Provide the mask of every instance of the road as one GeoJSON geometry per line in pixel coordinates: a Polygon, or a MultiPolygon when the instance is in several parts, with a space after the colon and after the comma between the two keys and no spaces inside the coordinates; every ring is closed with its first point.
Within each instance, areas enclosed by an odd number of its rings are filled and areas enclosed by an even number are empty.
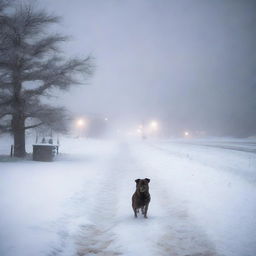
{"type": "Polygon", "coordinates": [[[85,256],[89,255],[108,256],[120,255],[131,256],[143,255],[152,256],[242,256],[255,256],[256,248],[256,188],[254,180],[256,163],[254,153],[238,152],[203,146],[156,142],[124,141],[93,141],[95,140],[64,140],[61,149],[62,154],[52,163],[44,163],[28,161],[4,163],[0,163],[1,192],[0,205],[2,212],[0,219],[1,230],[6,230],[0,233],[0,254],[4,256],[85,256]],[[135,178],[151,178],[150,184],[151,201],[147,219],[141,217],[134,219],[131,204],[131,197],[135,189],[135,178]]]}
{"type": "Polygon", "coordinates": [[[207,141],[209,142],[186,142],[193,145],[199,145],[209,147],[216,147],[216,148],[232,150],[237,151],[247,152],[256,154],[256,143],[254,142],[244,142],[246,141],[240,142],[229,141],[223,142],[224,141],[220,142],[211,142],[207,141]]]}
{"type": "Polygon", "coordinates": [[[83,225],[79,228],[77,254],[80,255],[140,255],[143,251],[143,255],[201,255],[210,256],[217,255],[213,245],[205,233],[195,222],[192,216],[190,216],[185,206],[178,202],[168,191],[168,187],[164,186],[161,181],[153,171],[146,169],[141,165],[139,160],[132,152],[132,147],[122,142],[119,147],[118,153],[111,159],[111,163],[101,183],[100,187],[95,196],[95,202],[90,218],[93,222],[88,225],[83,225]],[[135,188],[135,178],[151,177],[150,192],[152,197],[152,201],[149,208],[149,218],[145,219],[141,216],[137,219],[133,219],[133,214],[131,206],[131,196],[135,188]]]}

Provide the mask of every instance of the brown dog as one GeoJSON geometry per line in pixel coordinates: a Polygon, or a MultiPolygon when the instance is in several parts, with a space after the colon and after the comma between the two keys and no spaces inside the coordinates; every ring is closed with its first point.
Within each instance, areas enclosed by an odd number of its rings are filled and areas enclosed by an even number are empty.
{"type": "Polygon", "coordinates": [[[148,182],[149,184],[150,180],[151,179],[146,178],[144,179],[137,179],[135,180],[136,184],[136,190],[132,197],[132,205],[134,212],[134,217],[137,218],[137,213],[139,213],[139,209],[141,209],[142,214],[144,215],[144,218],[148,218],[147,217],[148,206],[151,198],[150,198],[148,182]]]}

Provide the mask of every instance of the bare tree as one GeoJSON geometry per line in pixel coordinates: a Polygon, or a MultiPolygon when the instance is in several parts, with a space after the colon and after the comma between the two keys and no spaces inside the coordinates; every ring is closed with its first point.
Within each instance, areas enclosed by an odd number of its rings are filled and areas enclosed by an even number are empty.
{"type": "MultiPolygon", "coordinates": [[[[60,44],[66,41],[68,37],[58,34],[54,34],[47,32],[49,26],[59,22],[59,18],[48,14],[42,10],[37,10],[28,5],[20,5],[8,14],[0,15],[0,121],[1,119],[0,130],[3,132],[12,132],[14,137],[14,155],[18,157],[24,157],[26,153],[25,148],[25,130],[46,124],[54,128],[61,127],[65,116],[65,109],[46,105],[41,102],[42,97],[51,96],[51,89],[55,88],[65,90],[72,86],[80,83],[82,76],[85,80],[92,72],[91,60],[90,56],[84,59],[75,58],[65,59],[60,49],[60,44]],[[27,120],[33,120],[32,124],[27,125],[27,120]]],[[[1,2],[6,3],[5,1],[0,1],[0,11],[1,9],[1,2]]]]}
{"type": "Polygon", "coordinates": [[[0,0],[0,15],[2,16],[4,12],[6,9],[7,8],[11,6],[11,1],[9,0],[0,0]]]}

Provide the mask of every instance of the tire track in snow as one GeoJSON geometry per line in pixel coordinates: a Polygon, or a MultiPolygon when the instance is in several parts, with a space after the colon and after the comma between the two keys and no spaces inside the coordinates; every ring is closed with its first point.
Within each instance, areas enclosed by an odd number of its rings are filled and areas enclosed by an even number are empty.
{"type": "MultiPolygon", "coordinates": [[[[207,236],[194,222],[186,209],[182,205],[177,203],[177,199],[171,198],[166,190],[162,189],[156,191],[157,199],[162,208],[166,217],[165,221],[167,225],[163,223],[164,229],[162,234],[159,238],[157,244],[159,252],[159,255],[164,256],[172,255],[175,256],[216,256],[217,254],[215,249],[213,245],[208,241],[207,236]]],[[[156,185],[158,188],[160,184],[158,182],[156,178],[155,180],[156,185]]]]}
{"type": "MultiPolygon", "coordinates": [[[[165,184],[165,188],[169,190],[171,195],[173,194],[184,201],[187,208],[197,223],[210,238],[217,252],[221,255],[255,255],[255,216],[253,215],[255,208],[255,186],[251,184],[230,172],[219,171],[213,166],[209,165],[209,167],[198,162],[187,159],[182,159],[167,152],[162,154],[161,151],[144,143],[140,143],[135,149],[137,154],[147,167],[152,169],[152,175],[154,169],[160,174],[158,178],[166,178],[161,180],[161,184],[165,184]],[[154,156],[148,159],[144,157],[154,156]],[[239,226],[239,232],[236,231],[239,226]]],[[[223,157],[215,158],[216,163],[225,163],[225,154],[223,157]]],[[[232,162],[226,161],[227,166],[235,166],[232,162]]],[[[204,161],[205,152],[201,157],[204,161]]],[[[180,151],[185,151],[181,147],[180,151]]],[[[239,164],[239,157],[237,162],[239,164]]]]}
{"type": "MultiPolygon", "coordinates": [[[[152,217],[149,216],[149,220],[152,224],[156,221],[158,226],[158,230],[156,230],[156,234],[152,240],[151,249],[151,254],[153,255],[170,256],[168,255],[177,256],[213,256],[217,255],[216,251],[212,243],[207,239],[207,235],[199,228],[182,203],[172,196],[171,197],[170,188],[166,188],[158,177],[157,171],[142,165],[144,163],[140,163],[141,165],[140,169],[143,170],[144,176],[151,178],[150,191],[152,199],[149,211],[151,210],[152,217]]],[[[139,158],[134,155],[135,160],[139,162],[139,158]]]]}
{"type": "Polygon", "coordinates": [[[117,199],[118,183],[118,178],[120,175],[120,164],[118,158],[119,153],[110,160],[111,164],[107,166],[104,174],[105,176],[100,186],[99,191],[95,191],[94,205],[90,217],[92,224],[86,225],[82,225],[79,227],[79,231],[76,237],[76,243],[77,249],[76,255],[79,256],[94,255],[103,256],[111,256],[122,255],[117,249],[112,246],[112,244],[115,239],[115,235],[112,231],[113,224],[115,225],[114,221],[116,214],[118,197],[117,199]]]}
{"type": "Polygon", "coordinates": [[[84,225],[80,226],[80,231],[78,235],[76,237],[76,243],[77,249],[76,254],[77,256],[94,255],[101,255],[112,256],[121,255],[121,253],[115,251],[109,248],[109,247],[113,241],[114,240],[113,235],[108,229],[104,229],[102,226],[93,224],[94,225],[84,225]]]}
{"type": "MultiPolygon", "coordinates": [[[[54,234],[55,232],[55,238],[49,246],[49,252],[46,252],[45,255],[52,256],[71,256],[94,255],[103,255],[110,256],[121,255],[117,252],[109,249],[113,239],[107,220],[113,217],[110,213],[111,212],[108,206],[111,199],[114,204],[114,197],[109,192],[115,189],[115,183],[111,184],[110,179],[111,175],[114,175],[115,169],[108,167],[113,164],[113,161],[116,157],[116,149],[114,150],[110,147],[110,154],[103,157],[99,155],[97,163],[93,162],[91,166],[86,163],[85,169],[89,176],[93,178],[92,184],[88,184],[89,179],[87,177],[84,181],[84,186],[80,189],[65,202],[65,212],[62,217],[51,223],[51,229],[54,234]]],[[[82,168],[84,167],[74,161],[72,168],[82,168]]]]}

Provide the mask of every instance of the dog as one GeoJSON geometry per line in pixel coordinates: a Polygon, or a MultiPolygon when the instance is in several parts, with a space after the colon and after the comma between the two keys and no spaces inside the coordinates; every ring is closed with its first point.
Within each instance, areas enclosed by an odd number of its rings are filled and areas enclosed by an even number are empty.
{"type": "Polygon", "coordinates": [[[148,185],[150,181],[150,179],[146,178],[144,179],[137,179],[135,180],[136,184],[136,190],[132,197],[132,206],[134,213],[134,217],[137,218],[137,214],[139,213],[139,209],[141,209],[141,212],[144,216],[144,218],[147,218],[147,214],[149,203],[151,199],[149,192],[149,187],[148,185]]]}

